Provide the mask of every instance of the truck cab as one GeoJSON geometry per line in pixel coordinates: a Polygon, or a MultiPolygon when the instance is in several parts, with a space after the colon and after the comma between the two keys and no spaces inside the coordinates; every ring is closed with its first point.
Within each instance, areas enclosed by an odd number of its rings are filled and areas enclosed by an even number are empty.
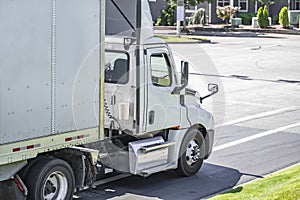
{"type": "Polygon", "coordinates": [[[113,172],[124,172],[144,176],[171,169],[184,176],[190,176],[196,174],[212,150],[214,135],[214,117],[201,106],[202,101],[218,91],[217,85],[209,84],[210,95],[202,96],[188,86],[189,74],[189,63],[181,60],[179,73],[177,72],[171,50],[163,40],[154,37],[151,15],[148,0],[69,0],[59,1],[53,0],[41,1],[37,0],[19,1],[3,0],[0,4],[3,8],[0,32],[4,39],[0,46],[0,56],[2,63],[0,70],[0,199],[71,199],[74,192],[92,186],[96,179],[113,172]]]}
{"type": "Polygon", "coordinates": [[[141,135],[172,127],[182,127],[186,128],[197,123],[205,123],[206,128],[211,129],[214,128],[204,122],[208,119],[212,120],[212,116],[201,107],[200,98],[200,94],[186,85],[188,80],[188,63],[182,60],[182,72],[178,73],[176,67],[171,50],[165,42],[158,38],[152,37],[145,41],[141,48],[141,55],[139,59],[139,66],[136,65],[136,45],[132,44],[130,48],[126,50],[122,41],[123,37],[119,39],[119,44],[117,45],[118,38],[109,39],[106,44],[105,63],[105,98],[106,110],[105,127],[110,128],[112,119],[116,121],[115,127],[122,126],[122,129],[130,132],[135,135],[141,135]],[[187,110],[190,115],[185,115],[187,110]]]}
{"type": "MultiPolygon", "coordinates": [[[[132,45],[131,49],[125,50],[122,43],[121,43],[118,49],[115,45],[113,49],[106,49],[105,78],[105,101],[110,103],[109,108],[110,113],[106,113],[108,117],[104,119],[106,127],[110,127],[110,114],[114,115],[114,119],[118,119],[118,123],[128,131],[135,135],[141,135],[145,134],[166,128],[174,127],[179,125],[181,121],[181,116],[180,99],[178,94],[174,94],[173,90],[177,87],[181,86],[169,48],[163,41],[157,38],[151,38],[142,45],[141,54],[139,61],[139,66],[136,66],[136,45],[132,45]]],[[[113,48],[108,42],[107,47],[113,48]]]]}
{"type": "MultiPolygon", "coordinates": [[[[176,169],[182,175],[192,175],[199,171],[204,159],[208,157],[212,150],[214,135],[214,122],[211,114],[201,107],[201,103],[204,98],[196,91],[188,87],[188,62],[181,61],[181,72],[177,72],[172,53],[167,44],[162,40],[152,35],[138,44],[136,38],[119,35],[111,37],[106,37],[105,50],[105,93],[104,97],[105,113],[105,138],[113,138],[112,143],[119,153],[111,155],[110,160],[118,160],[113,163],[104,163],[111,168],[144,176],[167,169],[176,169]],[[129,160],[126,164],[120,165],[119,160],[129,160]],[[157,161],[152,157],[157,156],[157,161]],[[125,159],[119,158],[125,155],[125,159]],[[117,166],[127,166],[121,168],[117,166]],[[125,147],[126,151],[121,150],[125,147]]],[[[217,86],[210,84],[211,95],[217,92],[217,86]]]]}

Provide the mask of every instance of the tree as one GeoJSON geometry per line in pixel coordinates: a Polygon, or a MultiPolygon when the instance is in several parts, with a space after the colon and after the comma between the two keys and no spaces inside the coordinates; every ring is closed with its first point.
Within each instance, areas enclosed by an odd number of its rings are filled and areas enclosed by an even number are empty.
{"type": "MultiPolygon", "coordinates": [[[[195,6],[201,3],[206,2],[206,0],[184,0],[185,6],[195,6]]],[[[214,0],[208,0],[209,4],[210,3],[214,0]]]]}
{"type": "MultiPolygon", "coordinates": [[[[177,0],[166,0],[164,1],[168,2],[168,7],[164,10],[162,11],[161,16],[158,20],[157,19],[156,25],[174,25],[174,24],[176,20],[175,11],[177,7],[177,0]]],[[[184,19],[185,17],[185,10],[190,6],[195,6],[201,3],[206,2],[206,0],[184,0],[184,19]]],[[[185,19],[183,23],[184,29],[186,29],[186,24],[185,19]]],[[[214,0],[208,0],[208,2],[212,2],[214,0]]]]}
{"type": "Polygon", "coordinates": [[[217,17],[223,20],[224,22],[225,20],[226,25],[228,24],[231,18],[233,18],[233,17],[238,10],[239,12],[239,7],[235,7],[229,6],[219,7],[218,5],[217,10],[217,17]]]}
{"type": "Polygon", "coordinates": [[[269,15],[268,12],[268,8],[266,4],[264,7],[264,10],[261,6],[259,9],[257,15],[258,24],[260,28],[265,28],[267,27],[269,23],[268,19],[269,15]]]}
{"type": "Polygon", "coordinates": [[[199,24],[200,26],[204,26],[205,22],[205,9],[203,8],[198,9],[194,14],[193,14],[191,19],[189,23],[190,24],[199,24]]]}
{"type": "MultiPolygon", "coordinates": [[[[186,14],[185,12],[188,7],[189,9],[189,6],[195,6],[201,3],[206,2],[210,3],[214,1],[212,0],[184,0],[184,8],[185,6],[184,13],[184,17],[185,19],[186,14]]],[[[183,29],[186,30],[186,22],[184,19],[183,23],[183,29]]]]}
{"type": "Polygon", "coordinates": [[[267,27],[269,24],[269,18],[268,20],[269,16],[268,7],[266,4],[264,7],[263,14],[263,18],[265,27],[267,27]]]}
{"type": "Polygon", "coordinates": [[[257,0],[261,5],[265,5],[269,6],[274,4],[275,2],[275,0],[257,0]]]}
{"type": "Polygon", "coordinates": [[[258,24],[260,28],[264,28],[263,13],[263,9],[261,6],[258,10],[257,15],[258,24]]]}
{"type": "Polygon", "coordinates": [[[284,28],[288,28],[290,24],[289,23],[288,13],[288,9],[287,7],[283,7],[280,12],[279,15],[279,22],[282,26],[284,28]]]}
{"type": "Polygon", "coordinates": [[[177,7],[175,0],[166,0],[168,3],[168,7],[164,10],[161,11],[161,15],[157,20],[156,25],[161,26],[173,26],[176,20],[175,11],[177,7]]]}
{"type": "MultiPolygon", "coordinates": [[[[263,12],[269,16],[268,10],[271,5],[275,4],[276,1],[280,1],[278,0],[254,0],[258,2],[263,6],[267,6],[266,10],[267,9],[265,12],[265,8],[263,12]]],[[[283,0],[279,0],[281,1],[283,0]]],[[[268,21],[268,19],[266,20],[268,21]]],[[[268,22],[267,23],[268,26],[268,22]]]]}

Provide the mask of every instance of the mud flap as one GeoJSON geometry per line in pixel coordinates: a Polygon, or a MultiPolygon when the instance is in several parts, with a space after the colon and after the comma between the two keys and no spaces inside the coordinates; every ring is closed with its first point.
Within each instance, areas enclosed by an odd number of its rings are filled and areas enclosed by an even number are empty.
{"type": "Polygon", "coordinates": [[[17,185],[14,180],[10,179],[10,180],[0,182],[0,199],[11,199],[22,200],[26,200],[26,198],[22,191],[21,191],[17,185]]]}

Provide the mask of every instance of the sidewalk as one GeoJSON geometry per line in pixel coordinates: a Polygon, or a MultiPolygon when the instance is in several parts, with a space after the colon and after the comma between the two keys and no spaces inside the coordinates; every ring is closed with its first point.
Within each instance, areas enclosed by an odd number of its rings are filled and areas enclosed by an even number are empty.
{"type": "MultiPolygon", "coordinates": [[[[224,28],[224,25],[214,24],[211,24],[207,25],[203,26],[205,27],[195,26],[187,26],[188,34],[194,35],[213,36],[225,36],[246,37],[255,37],[259,34],[269,33],[278,34],[285,34],[300,35],[300,29],[296,28],[290,29],[284,29],[279,25],[274,25],[270,27],[262,29],[260,28],[253,28],[249,25],[245,25],[240,28],[235,28],[229,27],[224,28]]],[[[176,34],[176,27],[174,26],[154,26],[154,30],[156,34],[176,34]]]]}

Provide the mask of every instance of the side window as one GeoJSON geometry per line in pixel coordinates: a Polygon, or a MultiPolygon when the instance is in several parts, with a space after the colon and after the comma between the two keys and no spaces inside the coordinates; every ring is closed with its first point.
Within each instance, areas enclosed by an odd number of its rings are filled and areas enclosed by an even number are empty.
{"type": "Polygon", "coordinates": [[[166,54],[152,54],[150,58],[151,70],[151,77],[153,85],[162,87],[166,87],[171,86],[172,82],[171,68],[170,65],[169,61],[166,54]]]}
{"type": "Polygon", "coordinates": [[[129,59],[127,54],[123,52],[105,52],[105,83],[124,84],[126,84],[129,80],[129,59]]]}

